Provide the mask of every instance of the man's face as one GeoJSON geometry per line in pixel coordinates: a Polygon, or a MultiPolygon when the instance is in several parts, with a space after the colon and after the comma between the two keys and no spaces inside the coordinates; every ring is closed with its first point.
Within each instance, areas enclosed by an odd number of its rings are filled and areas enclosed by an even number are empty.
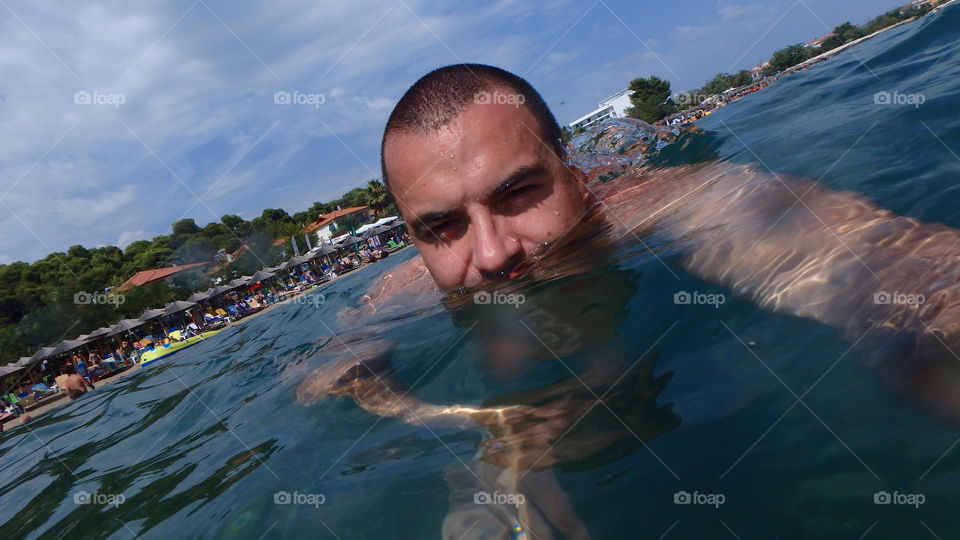
{"type": "Polygon", "coordinates": [[[514,278],[526,269],[532,256],[546,243],[556,241],[574,226],[586,209],[587,197],[580,174],[561,160],[547,141],[541,140],[539,124],[527,107],[508,104],[472,104],[449,124],[430,134],[394,133],[386,141],[384,156],[392,192],[427,267],[440,288],[446,290],[514,278]]]}

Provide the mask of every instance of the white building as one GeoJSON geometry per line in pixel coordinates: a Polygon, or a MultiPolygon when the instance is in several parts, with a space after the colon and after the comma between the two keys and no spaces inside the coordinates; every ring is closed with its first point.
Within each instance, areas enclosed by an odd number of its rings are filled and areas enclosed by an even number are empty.
{"type": "Polygon", "coordinates": [[[604,99],[599,103],[598,108],[570,123],[569,125],[570,129],[575,129],[579,127],[585,128],[595,123],[608,118],[621,118],[626,117],[626,109],[632,106],[630,99],[631,90],[625,89],[604,99]]]}

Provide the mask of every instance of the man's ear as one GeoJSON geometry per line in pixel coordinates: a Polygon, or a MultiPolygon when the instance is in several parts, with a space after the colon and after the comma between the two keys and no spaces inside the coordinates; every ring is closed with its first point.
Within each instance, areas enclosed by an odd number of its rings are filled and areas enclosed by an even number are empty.
{"type": "Polygon", "coordinates": [[[595,196],[586,186],[589,179],[583,171],[574,165],[569,163],[565,164],[578,190],[581,194],[584,201],[591,201],[595,196]]]}

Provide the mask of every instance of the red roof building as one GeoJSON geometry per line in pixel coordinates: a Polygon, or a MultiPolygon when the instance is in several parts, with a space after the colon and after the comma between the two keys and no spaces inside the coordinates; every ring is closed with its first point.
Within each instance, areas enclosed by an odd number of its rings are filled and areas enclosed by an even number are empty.
{"type": "Polygon", "coordinates": [[[325,238],[329,239],[334,233],[341,232],[342,226],[349,216],[360,224],[365,224],[369,217],[368,206],[359,206],[343,209],[339,209],[329,213],[320,215],[317,219],[306,227],[302,232],[307,233],[319,230],[319,236],[325,238]],[[357,217],[352,215],[361,212],[367,212],[357,217]]]}
{"type": "Polygon", "coordinates": [[[168,281],[178,274],[191,269],[201,267],[207,265],[207,263],[201,262],[189,264],[142,271],[138,272],[117,288],[118,291],[127,290],[139,286],[158,281],[164,280],[168,281]]]}

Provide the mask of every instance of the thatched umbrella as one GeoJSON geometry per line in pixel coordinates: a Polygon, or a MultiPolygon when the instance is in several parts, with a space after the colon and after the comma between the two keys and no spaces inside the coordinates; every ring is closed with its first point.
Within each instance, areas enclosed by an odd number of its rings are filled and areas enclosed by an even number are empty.
{"type": "Polygon", "coordinates": [[[275,273],[264,270],[260,270],[251,276],[247,282],[245,286],[251,286],[255,284],[275,277],[275,273]]]}
{"type": "Polygon", "coordinates": [[[196,292],[186,299],[189,302],[200,302],[209,298],[209,292],[213,289],[211,288],[206,291],[202,292],[196,292]]]}
{"type": "Polygon", "coordinates": [[[192,302],[179,300],[168,303],[163,310],[163,315],[166,316],[175,314],[186,310],[196,305],[196,302],[192,302]]]}
{"type": "Polygon", "coordinates": [[[123,319],[112,327],[106,335],[108,337],[131,331],[133,329],[145,324],[145,321],[137,319],[123,319]]]}
{"type": "Polygon", "coordinates": [[[144,311],[139,320],[146,322],[161,316],[165,315],[165,310],[162,308],[158,308],[156,309],[149,309],[144,311]]]}

